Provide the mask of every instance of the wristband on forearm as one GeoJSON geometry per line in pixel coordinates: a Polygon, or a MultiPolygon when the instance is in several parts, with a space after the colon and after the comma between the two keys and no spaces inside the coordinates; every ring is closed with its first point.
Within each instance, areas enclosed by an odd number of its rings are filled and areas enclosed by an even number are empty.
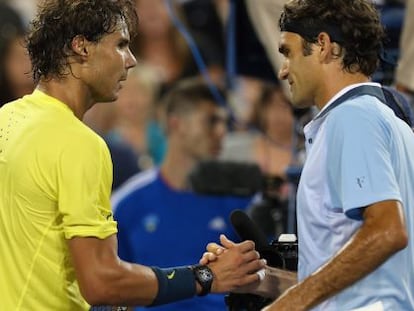
{"type": "Polygon", "coordinates": [[[155,274],[158,280],[158,291],[157,295],[154,300],[150,306],[155,306],[165,304],[176,301],[185,299],[190,298],[196,295],[196,285],[194,275],[192,269],[189,267],[178,267],[163,269],[156,267],[151,267],[155,274]]]}

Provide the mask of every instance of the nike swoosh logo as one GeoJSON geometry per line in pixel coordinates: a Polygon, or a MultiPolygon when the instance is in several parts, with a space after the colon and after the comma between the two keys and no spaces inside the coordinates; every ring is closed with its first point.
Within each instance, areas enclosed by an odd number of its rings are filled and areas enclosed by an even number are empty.
{"type": "Polygon", "coordinates": [[[167,278],[170,280],[172,280],[174,278],[175,274],[175,270],[174,270],[169,274],[167,274],[167,278]]]}

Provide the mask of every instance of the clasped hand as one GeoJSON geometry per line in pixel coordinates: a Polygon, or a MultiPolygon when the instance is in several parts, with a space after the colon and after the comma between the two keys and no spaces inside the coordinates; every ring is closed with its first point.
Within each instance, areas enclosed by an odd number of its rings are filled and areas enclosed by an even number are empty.
{"type": "MultiPolygon", "coordinates": [[[[211,267],[216,263],[220,262],[228,253],[236,248],[245,249],[244,255],[240,259],[240,268],[244,269],[237,274],[248,272],[242,278],[243,282],[240,282],[229,291],[239,293],[247,293],[254,294],[269,298],[276,299],[289,288],[297,283],[297,273],[267,266],[264,259],[258,260],[259,256],[258,252],[254,251],[254,243],[251,241],[247,241],[237,244],[229,240],[222,234],[220,238],[221,245],[214,243],[209,243],[206,248],[206,251],[200,260],[200,264],[207,264],[211,267]]],[[[263,310],[273,310],[271,305],[263,310]]]]}

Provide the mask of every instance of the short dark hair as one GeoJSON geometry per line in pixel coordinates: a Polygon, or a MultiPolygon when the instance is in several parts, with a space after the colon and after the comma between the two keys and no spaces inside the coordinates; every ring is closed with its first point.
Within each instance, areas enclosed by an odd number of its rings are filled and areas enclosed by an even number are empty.
{"type": "Polygon", "coordinates": [[[37,81],[42,77],[48,78],[53,77],[62,77],[68,65],[68,58],[71,54],[71,45],[72,39],[78,35],[83,35],[89,41],[97,42],[106,34],[113,32],[115,27],[121,19],[125,20],[131,36],[135,34],[138,21],[137,14],[135,10],[135,1],[129,0],[44,0],[38,8],[38,12],[34,20],[31,22],[30,29],[27,39],[27,47],[32,63],[34,80],[37,81]]]}
{"type": "MultiPolygon", "coordinates": [[[[204,82],[199,76],[194,78],[188,78],[180,81],[164,96],[163,101],[164,106],[166,110],[166,115],[169,116],[175,114],[183,114],[197,109],[199,105],[206,101],[212,102],[219,106],[219,104],[206,82],[204,82]]],[[[220,94],[224,98],[222,90],[219,90],[220,94]]]]}
{"type": "Polygon", "coordinates": [[[305,31],[297,31],[302,37],[306,43],[315,43],[320,32],[327,32],[331,37],[337,37],[332,40],[336,42],[342,47],[343,61],[343,68],[349,72],[360,72],[368,76],[372,75],[378,67],[380,54],[385,33],[377,10],[371,1],[363,0],[292,0],[285,4],[279,23],[280,29],[283,31],[290,28],[291,25],[297,25],[305,31]],[[315,31],[308,31],[310,29],[315,31]]]}

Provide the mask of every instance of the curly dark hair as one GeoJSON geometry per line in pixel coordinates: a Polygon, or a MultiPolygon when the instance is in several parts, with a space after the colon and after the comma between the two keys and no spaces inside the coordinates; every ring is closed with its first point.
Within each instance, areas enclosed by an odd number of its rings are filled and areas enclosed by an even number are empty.
{"type": "Polygon", "coordinates": [[[114,31],[116,26],[121,19],[125,20],[131,37],[135,35],[138,22],[138,18],[135,8],[135,1],[131,0],[43,0],[38,8],[38,12],[35,18],[31,23],[29,32],[27,38],[27,47],[32,63],[34,80],[37,82],[42,78],[62,77],[68,65],[68,57],[72,52],[71,45],[72,39],[78,35],[83,35],[88,41],[97,42],[105,35],[114,31]]]}
{"type": "MultiPolygon", "coordinates": [[[[280,29],[282,30],[289,24],[300,24],[303,29],[317,29],[320,31],[313,36],[300,33],[306,43],[316,43],[318,33],[325,31],[330,33],[327,28],[333,29],[341,40],[335,40],[342,48],[343,64],[343,68],[349,72],[361,72],[367,76],[371,76],[377,68],[379,63],[379,57],[385,34],[379,15],[374,5],[371,1],[363,0],[291,0],[285,6],[279,22],[280,29]]],[[[307,49],[305,43],[304,48],[304,52],[309,52],[309,45],[307,49]]]]}

